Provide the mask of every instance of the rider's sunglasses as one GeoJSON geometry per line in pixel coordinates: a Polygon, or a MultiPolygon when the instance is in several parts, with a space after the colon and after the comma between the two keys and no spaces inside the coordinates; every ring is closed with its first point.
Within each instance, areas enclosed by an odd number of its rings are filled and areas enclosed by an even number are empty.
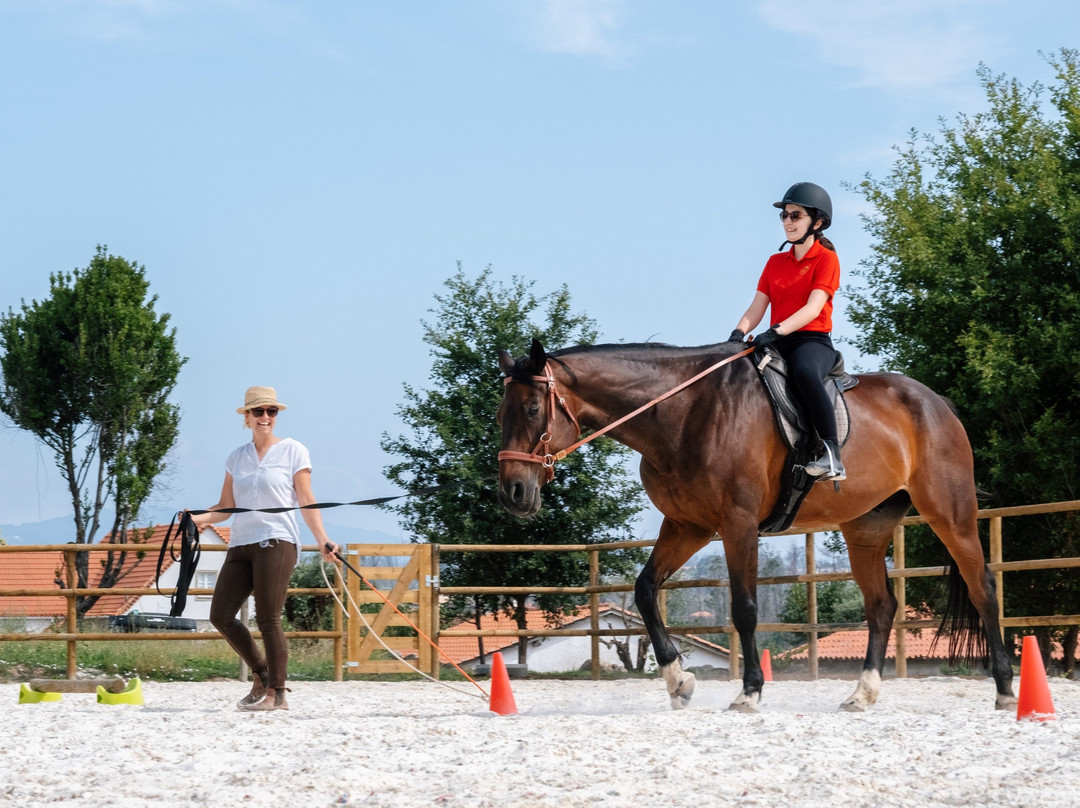
{"type": "Polygon", "coordinates": [[[278,407],[270,407],[268,408],[258,407],[249,409],[248,412],[256,417],[263,417],[264,414],[270,417],[276,417],[279,411],[278,407]]]}
{"type": "Polygon", "coordinates": [[[809,214],[802,211],[785,211],[780,211],[779,216],[782,221],[785,221],[789,219],[794,223],[798,222],[803,216],[809,216],[809,214]]]}

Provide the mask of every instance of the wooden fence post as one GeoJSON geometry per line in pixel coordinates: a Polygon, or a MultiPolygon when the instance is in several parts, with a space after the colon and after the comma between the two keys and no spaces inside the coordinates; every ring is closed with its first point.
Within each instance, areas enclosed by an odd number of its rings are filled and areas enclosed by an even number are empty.
{"type": "MultiPolygon", "coordinates": [[[[818,677],[818,631],[810,631],[808,638],[808,671],[811,679],[815,681],[818,677]]],[[[807,591],[807,623],[814,624],[818,623],[818,611],[816,581],[811,580],[806,583],[807,591]]],[[[807,576],[816,576],[816,537],[814,533],[806,533],[805,538],[805,549],[807,576]]]]}
{"type": "MultiPolygon", "coordinates": [[[[897,677],[903,678],[907,677],[906,654],[906,630],[903,626],[895,627],[895,673],[897,677]]],[[[906,568],[905,549],[905,529],[902,524],[895,526],[893,534],[893,563],[894,569],[902,571],[906,568]]],[[[902,575],[896,579],[894,590],[900,622],[906,621],[906,576],[902,575]]]]}
{"type": "MultiPolygon", "coordinates": [[[[590,672],[592,680],[600,680],[600,646],[599,625],[599,594],[594,590],[599,584],[599,549],[592,549],[589,553],[589,586],[593,590],[590,594],[590,648],[591,652],[590,661],[590,672]]],[[[630,638],[627,637],[627,644],[629,649],[630,638]]]]}
{"type": "MultiPolygon", "coordinates": [[[[989,519],[990,527],[990,562],[997,565],[1003,561],[1003,516],[994,516],[989,519]]],[[[994,572],[995,585],[998,608],[999,631],[1004,642],[1004,600],[1003,573],[1000,569],[994,572]]]]}
{"type": "Polygon", "coordinates": [[[335,564],[333,568],[333,579],[332,588],[337,590],[338,599],[334,601],[332,629],[337,633],[333,641],[334,682],[343,681],[344,661],[344,619],[343,611],[339,603],[346,603],[346,597],[344,583],[344,577],[341,573],[341,566],[335,564]]]}
{"type": "MultiPolygon", "coordinates": [[[[73,593],[78,584],[76,567],[75,552],[72,548],[64,551],[65,564],[68,589],[73,591],[67,595],[67,632],[75,635],[78,631],[77,602],[77,596],[73,593]]],[[[77,642],[70,639],[66,644],[67,649],[66,660],[67,679],[77,679],[77,642]]]]}

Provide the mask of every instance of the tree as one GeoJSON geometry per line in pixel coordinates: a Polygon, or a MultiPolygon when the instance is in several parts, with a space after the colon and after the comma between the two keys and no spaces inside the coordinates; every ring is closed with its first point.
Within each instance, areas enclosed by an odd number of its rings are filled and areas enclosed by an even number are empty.
{"type": "MultiPolygon", "coordinates": [[[[642,506],[642,488],[627,475],[624,462],[629,450],[605,438],[597,439],[556,466],[556,478],[544,488],[544,509],[530,521],[511,516],[498,501],[494,479],[501,436],[495,418],[504,391],[496,356],[500,348],[517,355],[525,354],[534,335],[550,346],[593,342],[597,335],[594,323],[585,315],[571,313],[568,288],[540,298],[532,293],[532,283],[515,277],[507,286],[494,280],[488,267],[474,281],[467,278],[459,265],[456,274],[445,282],[446,294],[436,296],[435,321],[423,323],[426,343],[432,347],[431,390],[419,391],[405,384],[405,403],[397,410],[412,434],[394,437],[384,433],[380,446],[401,460],[385,468],[388,478],[404,488],[449,486],[433,495],[405,499],[391,506],[416,541],[451,544],[592,544],[632,538],[630,523],[642,506]],[[544,306],[544,325],[537,325],[530,319],[544,306]]],[[[589,581],[587,553],[441,553],[440,579],[443,586],[552,586],[583,586],[589,581]]],[[[526,595],[487,595],[470,598],[453,596],[443,610],[444,621],[470,616],[477,622],[485,611],[503,611],[525,629],[526,595]]],[[[640,550],[625,550],[600,553],[602,575],[626,574],[643,559],[640,550]]],[[[535,600],[553,622],[577,604],[578,598],[545,593],[535,600]]],[[[519,642],[519,661],[525,663],[526,642],[519,642]]]]}
{"type": "MultiPolygon", "coordinates": [[[[863,220],[875,243],[858,272],[866,288],[852,291],[851,319],[862,331],[854,341],[863,352],[881,357],[884,367],[911,375],[953,401],[969,433],[975,454],[977,482],[1001,505],[1077,499],[1080,446],[1080,399],[1075,394],[1080,378],[1080,222],[1080,53],[1064,49],[1046,60],[1057,74],[1049,89],[1037,83],[1027,87],[981,66],[978,75],[988,101],[987,111],[959,117],[955,127],[942,123],[938,138],[913,132],[886,179],[867,178],[857,187],[875,210],[863,220]]],[[[1072,569],[1006,574],[1005,607],[1013,615],[1080,612],[1080,580],[1072,569]]],[[[1080,516],[1070,514],[1009,520],[1005,549],[1007,558],[1080,555],[1080,516]]],[[[915,539],[907,545],[912,564],[942,563],[937,544],[915,539]]],[[[1055,632],[1075,642],[1076,626],[1055,632]]],[[[1037,629],[1045,651],[1052,630],[1037,629]]]]}
{"type": "MultiPolygon", "coordinates": [[[[284,607],[284,615],[290,627],[298,631],[319,631],[332,629],[335,609],[335,603],[332,595],[293,595],[287,598],[284,607]]],[[[304,554],[300,562],[293,571],[289,583],[289,588],[323,588],[327,585],[324,579],[321,558],[316,554],[304,554]]]]}
{"type": "MultiPolygon", "coordinates": [[[[54,453],[55,461],[68,486],[74,511],[76,544],[94,543],[107,504],[113,506],[112,541],[120,545],[142,542],[143,536],[131,528],[165,464],[165,457],[178,435],[179,408],[167,401],[184,361],[175,349],[175,330],[167,330],[169,315],[154,312],[156,296],[146,300],[148,285],[144,269],[99,247],[87,268],[50,277],[51,296],[0,316],[0,372],[0,409],[19,427],[30,432],[54,453]]],[[[103,567],[100,587],[112,586],[124,576],[126,550],[95,559],[103,567]]],[[[87,552],[77,554],[78,587],[87,587],[89,564],[87,552]]],[[[76,603],[80,617],[96,602],[97,596],[82,596],[76,603]]]]}

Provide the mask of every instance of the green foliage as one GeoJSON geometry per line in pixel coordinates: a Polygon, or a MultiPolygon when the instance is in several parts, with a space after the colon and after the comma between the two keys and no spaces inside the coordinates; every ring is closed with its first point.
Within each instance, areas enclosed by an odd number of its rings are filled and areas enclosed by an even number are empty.
{"type": "MultiPolygon", "coordinates": [[[[150,681],[184,681],[197,682],[237,677],[240,665],[235,653],[223,640],[175,640],[105,641],[79,642],[77,646],[78,678],[119,675],[128,678],[138,677],[150,681]]],[[[0,682],[18,682],[37,677],[63,679],[66,675],[66,642],[0,642],[0,682]]],[[[319,641],[315,644],[301,639],[289,639],[289,680],[330,681],[334,679],[333,647],[330,641],[319,641]]]]}
{"type": "MultiPolygon", "coordinates": [[[[865,620],[864,602],[862,594],[853,580],[817,582],[817,623],[855,623],[865,620]]],[[[806,623],[808,612],[806,585],[793,585],[788,591],[784,607],[780,612],[779,619],[786,623],[806,623]]]]}
{"type": "MultiPolygon", "coordinates": [[[[51,296],[0,316],[0,372],[0,408],[17,426],[28,431],[54,452],[55,461],[68,486],[74,510],[76,543],[92,543],[96,538],[103,510],[110,501],[116,515],[111,531],[121,543],[129,540],[128,531],[151,492],[178,433],[179,408],[167,401],[184,361],[175,349],[175,331],[167,329],[169,315],[154,312],[155,297],[148,299],[144,269],[99,247],[88,268],[50,276],[51,296]]],[[[104,563],[103,586],[110,586],[122,577],[123,554],[109,554],[104,563]]],[[[87,554],[79,554],[79,586],[87,585],[87,554]]],[[[80,614],[93,605],[96,597],[79,598],[80,614]]]]}
{"type": "MultiPolygon", "coordinates": [[[[436,296],[435,321],[423,323],[433,359],[430,390],[420,391],[405,385],[405,402],[398,411],[412,433],[394,437],[383,434],[382,449],[402,459],[385,469],[389,478],[406,489],[465,482],[431,496],[410,498],[388,507],[398,513],[415,541],[449,544],[588,544],[633,538],[629,524],[642,506],[641,486],[629,478],[622,462],[629,450],[605,438],[595,441],[556,465],[556,478],[544,488],[544,507],[537,517],[524,521],[509,514],[498,501],[494,482],[501,436],[495,417],[504,390],[496,357],[500,348],[519,356],[526,353],[534,335],[550,348],[595,341],[595,324],[583,314],[572,314],[567,287],[542,298],[532,294],[532,283],[514,277],[508,285],[492,280],[490,267],[472,281],[459,268],[445,284],[447,293],[436,296]],[[542,313],[544,325],[536,325],[531,318],[542,313]]],[[[588,582],[588,563],[585,553],[442,553],[440,578],[443,586],[515,585],[580,586],[588,582]]],[[[453,597],[443,610],[444,619],[450,620],[481,611],[501,610],[523,622],[525,598],[486,596],[478,598],[453,597]]],[[[629,573],[643,558],[639,550],[601,553],[601,573],[608,575],[629,573]]],[[[536,602],[553,617],[574,605],[574,598],[543,594],[536,602]]]]}
{"type": "MultiPolygon", "coordinates": [[[[857,187],[876,211],[864,219],[875,244],[858,272],[866,288],[853,290],[850,316],[862,333],[854,341],[865,353],[879,356],[885,367],[911,375],[954,401],[973,444],[978,485],[992,492],[994,504],[1011,505],[1078,498],[1080,439],[1080,267],[1080,53],[1065,49],[1047,60],[1056,76],[1049,88],[994,75],[983,65],[978,74],[989,104],[985,112],[960,116],[953,127],[943,122],[937,137],[913,133],[885,180],[867,178],[857,187]]],[[[1005,575],[1006,607],[1009,614],[1075,613],[1080,610],[1080,580],[1072,570],[1005,575]]],[[[1080,555],[1080,526],[1075,517],[1050,516],[1006,524],[1006,558],[1080,555]]],[[[908,560],[912,566],[942,564],[943,550],[915,537],[908,544],[908,560]]]]}
{"type": "MultiPolygon", "coordinates": [[[[284,615],[290,630],[303,631],[314,631],[331,630],[333,626],[333,618],[336,606],[334,599],[328,595],[292,595],[287,598],[284,609],[284,615]]],[[[321,557],[316,554],[305,554],[291,575],[289,588],[326,588],[326,582],[323,577],[321,557]]],[[[327,572],[331,584],[335,583],[334,574],[327,572]]]]}

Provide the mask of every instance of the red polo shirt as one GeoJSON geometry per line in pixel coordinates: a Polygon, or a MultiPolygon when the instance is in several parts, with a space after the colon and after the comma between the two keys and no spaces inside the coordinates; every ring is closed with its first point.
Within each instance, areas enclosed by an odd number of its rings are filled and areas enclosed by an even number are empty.
{"type": "Polygon", "coordinates": [[[817,318],[799,330],[803,331],[832,332],[833,297],[839,286],[840,267],[836,253],[824,247],[816,239],[802,260],[796,260],[793,248],[771,256],[760,277],[757,289],[769,297],[772,313],[769,323],[774,324],[781,322],[805,306],[813,289],[823,289],[828,295],[828,299],[817,318]]]}

